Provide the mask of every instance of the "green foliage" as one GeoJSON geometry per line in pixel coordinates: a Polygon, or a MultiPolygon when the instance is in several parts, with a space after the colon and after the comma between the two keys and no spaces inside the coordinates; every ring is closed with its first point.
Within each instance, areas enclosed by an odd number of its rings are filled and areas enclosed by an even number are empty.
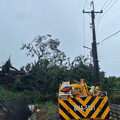
{"type": "Polygon", "coordinates": [[[119,85],[118,87],[120,79],[120,78],[118,78],[114,76],[110,77],[104,77],[101,82],[102,82],[102,86],[103,90],[108,92],[109,97],[113,97],[111,96],[112,94],[112,90],[115,89],[119,89],[119,85]]]}
{"type": "MultiPolygon", "coordinates": [[[[7,91],[3,89],[0,90],[0,98],[1,100],[17,98],[26,98],[28,102],[32,102],[31,103],[35,102],[39,103],[47,101],[57,101],[56,97],[56,93],[58,92],[59,83],[63,81],[71,81],[73,84],[74,80],[78,81],[82,78],[86,80],[85,81],[89,86],[96,85],[96,82],[94,78],[94,69],[93,64],[89,62],[89,59],[84,57],[85,56],[76,56],[74,60],[70,62],[70,59],[66,57],[65,53],[63,51],[59,50],[59,45],[60,43],[58,39],[53,39],[51,35],[47,35],[45,36],[39,36],[32,41],[31,43],[27,44],[23,44],[22,49],[24,49],[28,50],[27,55],[32,57],[37,56],[38,59],[32,63],[29,63],[25,66],[21,66],[21,71],[25,71],[28,73],[30,73],[29,76],[21,79],[16,79],[12,89],[12,93],[11,91],[7,91]]],[[[111,97],[112,88],[113,89],[120,89],[120,78],[112,77],[105,77],[105,73],[102,71],[100,71],[100,78],[101,82],[102,90],[107,91],[109,96],[111,97]]]]}
{"type": "Polygon", "coordinates": [[[0,102],[5,101],[15,100],[22,99],[26,99],[29,103],[33,103],[34,102],[33,99],[34,101],[34,97],[33,94],[34,96],[33,92],[27,91],[29,90],[25,90],[22,92],[15,92],[6,90],[2,87],[0,87],[0,102]]]}
{"type": "MultiPolygon", "coordinates": [[[[41,101],[51,101],[56,100],[55,95],[58,91],[59,83],[61,83],[63,81],[71,81],[72,84],[74,81],[75,80],[79,81],[81,78],[85,79],[85,80],[89,86],[96,85],[96,82],[94,78],[94,69],[93,64],[90,63],[88,58],[86,58],[83,56],[77,56],[71,63],[69,59],[69,58],[66,57],[65,53],[58,49],[58,47],[60,43],[58,40],[59,39],[54,39],[50,38],[53,36],[49,35],[45,35],[47,36],[39,36],[32,41],[31,43],[27,44],[23,44],[22,50],[23,49],[27,49],[28,51],[28,55],[31,55],[32,57],[36,55],[38,56],[38,61],[28,65],[24,67],[25,69],[25,71],[32,72],[32,76],[34,76],[34,81],[36,86],[34,86],[36,91],[36,100],[41,101]]],[[[107,91],[109,96],[111,95],[112,89],[119,89],[120,87],[120,78],[112,77],[108,77],[110,78],[105,77],[105,73],[102,71],[100,71],[100,78],[101,82],[102,90],[107,91]]]]}
{"type": "Polygon", "coordinates": [[[119,77],[119,81],[115,81],[115,85],[114,89],[119,90],[120,90],[120,79],[119,77]]]}
{"type": "Polygon", "coordinates": [[[16,79],[14,84],[12,88],[13,92],[14,91],[20,90],[18,89],[23,85],[20,79],[16,79]]]}
{"type": "Polygon", "coordinates": [[[6,90],[2,87],[0,87],[0,101],[6,101],[16,99],[21,99],[22,98],[22,94],[18,94],[15,92],[8,91],[6,90]]]}

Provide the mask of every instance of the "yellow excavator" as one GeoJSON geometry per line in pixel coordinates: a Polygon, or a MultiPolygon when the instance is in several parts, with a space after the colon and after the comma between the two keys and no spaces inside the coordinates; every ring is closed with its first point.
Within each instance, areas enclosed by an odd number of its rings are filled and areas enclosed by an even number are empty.
{"type": "Polygon", "coordinates": [[[76,82],[75,84],[70,84],[70,82],[63,82],[63,83],[59,85],[58,103],[59,113],[59,120],[110,120],[110,111],[108,101],[107,93],[104,91],[99,91],[99,89],[96,85],[96,87],[92,86],[87,86],[86,81],[85,83],[83,79],[81,79],[80,82],[76,82]]]}

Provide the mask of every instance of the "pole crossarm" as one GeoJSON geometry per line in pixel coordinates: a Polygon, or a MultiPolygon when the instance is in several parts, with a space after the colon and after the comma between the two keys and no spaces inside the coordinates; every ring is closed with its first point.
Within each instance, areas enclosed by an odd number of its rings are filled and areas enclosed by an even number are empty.
{"type": "Polygon", "coordinates": [[[93,13],[91,12],[98,13],[103,13],[102,9],[100,12],[96,11],[91,10],[93,11],[87,11],[83,10],[83,13],[93,13]]]}

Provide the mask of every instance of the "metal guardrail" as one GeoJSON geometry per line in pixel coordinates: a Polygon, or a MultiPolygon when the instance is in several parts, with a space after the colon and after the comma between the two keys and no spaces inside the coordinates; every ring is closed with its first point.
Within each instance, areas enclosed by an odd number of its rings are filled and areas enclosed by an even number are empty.
{"type": "Polygon", "coordinates": [[[27,120],[36,120],[37,118],[37,117],[36,113],[31,114],[33,115],[27,120]]]}
{"type": "Polygon", "coordinates": [[[120,105],[114,104],[110,104],[110,110],[111,114],[110,112],[112,118],[117,119],[115,120],[120,120],[120,105]]]}

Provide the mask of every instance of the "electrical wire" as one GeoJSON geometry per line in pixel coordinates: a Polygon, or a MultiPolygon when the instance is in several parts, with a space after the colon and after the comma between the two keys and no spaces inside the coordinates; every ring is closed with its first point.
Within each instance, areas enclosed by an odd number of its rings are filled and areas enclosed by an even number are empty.
{"type": "MultiPolygon", "coordinates": [[[[97,26],[96,34],[97,34],[99,28],[99,25],[100,25],[100,17],[101,17],[101,14],[99,14],[98,17],[96,13],[97,18],[96,19],[98,18],[98,25],[97,26]],[[98,18],[99,17],[99,18],[98,18]]],[[[103,10],[108,1],[108,0],[106,0],[101,10],[103,10]]]]}
{"type": "Polygon", "coordinates": [[[101,41],[97,43],[97,45],[104,42],[106,40],[114,36],[119,33],[120,33],[120,31],[118,31],[113,34],[109,36],[101,41]]]}
{"type": "Polygon", "coordinates": [[[109,0],[106,0],[106,1],[103,6],[102,9],[103,10],[108,1],[109,0]]]}
{"type": "MultiPolygon", "coordinates": [[[[91,37],[92,39],[91,32],[91,28],[89,26],[88,37],[88,47],[92,48],[91,47],[91,37]]],[[[90,49],[88,56],[88,57],[90,64],[92,62],[91,59],[91,51],[90,49]]],[[[91,21],[90,16],[89,18],[89,24],[91,21]]]]}
{"type": "MultiPolygon", "coordinates": [[[[85,44],[86,41],[85,32],[86,32],[85,27],[85,17],[83,13],[83,35],[84,43],[83,43],[85,47],[86,42],[85,44]]],[[[83,9],[85,9],[88,2],[88,0],[86,0],[85,4],[83,9]]],[[[86,52],[84,47],[84,56],[86,56],[86,52]]]]}
{"type": "Polygon", "coordinates": [[[100,19],[101,15],[100,13],[99,17],[98,21],[99,19],[96,32],[97,35],[100,23],[100,19]]]}
{"type": "Polygon", "coordinates": [[[87,4],[88,0],[86,0],[84,7],[84,10],[87,4]]]}
{"type": "MultiPolygon", "coordinates": [[[[106,1],[103,6],[101,10],[104,11],[105,11],[106,8],[110,5],[113,0],[112,0],[108,3],[106,7],[105,6],[108,0],[106,0],[106,1]],[[104,7],[105,7],[105,8],[104,9],[104,7]]],[[[96,17],[96,18],[97,19],[99,16],[96,17]]]]}
{"type": "MultiPolygon", "coordinates": [[[[113,0],[110,1],[110,2],[107,4],[107,6],[103,6],[102,10],[105,10],[111,3],[113,0]],[[105,8],[104,7],[105,7],[105,8]],[[103,8],[104,8],[104,9],[103,8]]],[[[107,0],[108,1],[108,0],[107,0]]]]}
{"type": "MultiPolygon", "coordinates": [[[[84,45],[85,46],[85,18],[83,13],[83,33],[84,45]]],[[[85,55],[85,48],[84,49],[84,57],[85,55]]]]}
{"type": "MultiPolygon", "coordinates": [[[[106,0],[106,2],[104,4],[101,10],[106,10],[104,8],[108,1],[108,0],[106,0]]],[[[98,14],[95,15],[97,16],[96,19],[99,17],[100,14],[99,15],[98,14]],[[97,15],[98,15],[98,16],[97,15]]]]}
{"type": "MultiPolygon", "coordinates": [[[[101,15],[100,20],[110,9],[118,0],[115,0],[111,6],[105,11],[103,15],[101,15]]],[[[98,21],[97,19],[96,24],[98,21]]]]}

